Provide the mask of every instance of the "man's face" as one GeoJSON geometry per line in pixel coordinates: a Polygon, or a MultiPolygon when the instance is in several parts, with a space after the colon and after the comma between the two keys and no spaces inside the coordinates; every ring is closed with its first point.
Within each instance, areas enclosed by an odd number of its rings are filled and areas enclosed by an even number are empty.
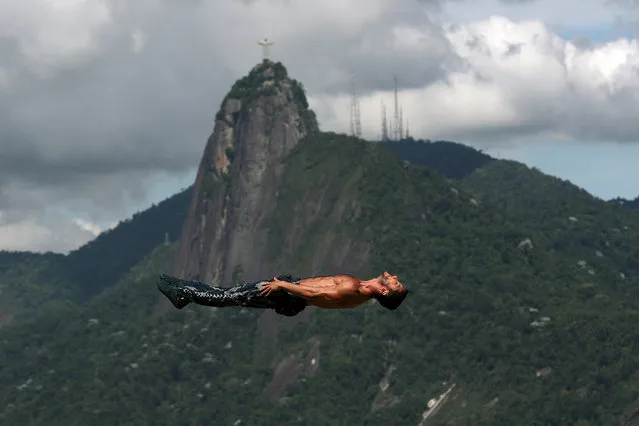
{"type": "MultiPolygon", "coordinates": [[[[385,271],[383,274],[384,279],[386,287],[387,287],[390,292],[401,292],[405,291],[403,286],[398,279],[397,275],[392,275],[385,271]]],[[[385,294],[388,292],[382,292],[385,294]]]]}

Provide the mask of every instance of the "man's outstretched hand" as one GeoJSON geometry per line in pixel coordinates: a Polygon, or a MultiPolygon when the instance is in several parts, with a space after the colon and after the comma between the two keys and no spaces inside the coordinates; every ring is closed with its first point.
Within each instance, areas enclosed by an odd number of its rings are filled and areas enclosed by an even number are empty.
{"type": "Polygon", "coordinates": [[[266,296],[270,295],[271,293],[280,289],[280,285],[283,281],[279,280],[276,276],[273,280],[274,281],[267,282],[262,284],[262,286],[260,290],[260,294],[266,296]]]}

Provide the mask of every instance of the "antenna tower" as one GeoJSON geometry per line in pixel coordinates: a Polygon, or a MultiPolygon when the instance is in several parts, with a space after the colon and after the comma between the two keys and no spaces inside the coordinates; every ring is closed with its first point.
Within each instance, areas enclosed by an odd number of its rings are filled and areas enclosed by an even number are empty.
{"type": "Polygon", "coordinates": [[[359,100],[356,93],[355,86],[355,82],[353,77],[352,86],[351,102],[350,117],[350,125],[351,135],[357,137],[361,137],[361,119],[359,105],[359,100]]]}
{"type": "Polygon", "coordinates": [[[399,140],[400,140],[404,139],[404,135],[403,116],[403,109],[400,105],[399,118],[399,132],[398,130],[399,136],[399,140]]]}
{"type": "Polygon", "coordinates": [[[394,122],[392,127],[393,139],[397,141],[400,137],[399,133],[400,131],[399,117],[398,98],[398,81],[396,75],[394,78],[394,122]]]}
{"type": "Polygon", "coordinates": [[[386,142],[389,138],[386,113],[386,108],[384,103],[382,99],[381,104],[382,125],[382,131],[381,140],[386,142]]]}

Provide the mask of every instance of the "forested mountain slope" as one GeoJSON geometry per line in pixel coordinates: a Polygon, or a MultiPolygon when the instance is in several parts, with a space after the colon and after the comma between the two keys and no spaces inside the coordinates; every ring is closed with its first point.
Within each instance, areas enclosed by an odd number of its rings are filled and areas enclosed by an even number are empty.
{"type": "MultiPolygon", "coordinates": [[[[578,268],[589,273],[593,283],[600,282],[610,284],[621,281],[628,276],[639,277],[639,212],[600,200],[567,181],[546,175],[537,170],[516,162],[503,160],[493,162],[475,171],[464,180],[463,186],[479,200],[497,206],[506,217],[520,224],[521,229],[538,232],[538,238],[533,244],[575,259],[578,268]]],[[[632,286],[624,285],[618,289],[632,291],[632,286]]]]}
{"type": "Polygon", "coordinates": [[[106,231],[90,242],[67,255],[48,253],[10,252],[0,252],[0,328],[23,321],[28,321],[54,308],[71,304],[83,304],[105,289],[119,281],[130,268],[139,262],[155,247],[163,242],[168,237],[169,241],[175,241],[179,235],[187,210],[192,188],[188,188],[120,223],[112,229],[106,231]]]}
{"type": "Polygon", "coordinates": [[[17,320],[0,332],[0,424],[294,425],[594,425],[631,424],[639,409],[639,333],[638,212],[598,200],[573,185],[513,162],[496,160],[469,147],[448,142],[371,143],[319,130],[300,83],[288,77],[283,65],[265,60],[237,82],[223,101],[192,188],[137,216],[68,256],[9,253],[0,254],[0,322],[32,312],[31,322],[17,320]],[[154,284],[159,273],[171,268],[222,284],[283,272],[300,276],[341,272],[368,278],[387,270],[398,275],[411,293],[399,310],[389,312],[375,302],[347,312],[309,309],[293,319],[257,310],[189,306],[180,311],[170,308],[154,284]],[[432,410],[428,401],[442,397],[432,410]],[[162,244],[168,231],[170,244],[162,244]]]}
{"type": "MultiPolygon", "coordinates": [[[[280,270],[302,274],[309,269],[325,270],[333,261],[320,249],[336,239],[361,248],[363,254],[348,272],[369,276],[384,269],[397,273],[412,293],[399,310],[390,312],[373,303],[352,311],[324,311],[309,309],[299,318],[276,318],[256,311],[193,306],[161,316],[153,316],[157,295],[153,279],[170,257],[171,247],[162,247],[117,285],[93,300],[85,310],[54,314],[48,320],[5,330],[1,346],[0,405],[6,423],[58,424],[237,424],[340,424],[420,424],[429,399],[452,390],[425,425],[614,424],[632,414],[632,405],[639,397],[636,373],[639,369],[638,347],[636,278],[598,280],[602,274],[618,274],[617,256],[596,267],[595,275],[576,265],[572,256],[539,242],[546,230],[511,219],[497,201],[481,200],[429,169],[389,160],[385,147],[323,132],[306,138],[293,149],[287,159],[275,211],[268,223],[271,232],[267,243],[280,270]],[[321,193],[321,203],[308,204],[321,193]],[[530,237],[534,246],[521,243],[530,237]]],[[[618,225],[636,226],[630,216],[618,225]]],[[[589,220],[579,222],[588,230],[589,220]]]]}
{"type": "Polygon", "coordinates": [[[635,209],[639,209],[639,196],[632,200],[629,200],[621,198],[616,198],[609,201],[609,203],[611,203],[621,205],[627,208],[635,209]]]}
{"type": "Polygon", "coordinates": [[[408,161],[413,164],[428,167],[437,171],[441,174],[450,178],[460,179],[465,177],[476,169],[496,160],[484,153],[469,146],[463,144],[447,141],[430,141],[408,139],[399,141],[386,141],[382,143],[394,154],[402,160],[408,161]]]}

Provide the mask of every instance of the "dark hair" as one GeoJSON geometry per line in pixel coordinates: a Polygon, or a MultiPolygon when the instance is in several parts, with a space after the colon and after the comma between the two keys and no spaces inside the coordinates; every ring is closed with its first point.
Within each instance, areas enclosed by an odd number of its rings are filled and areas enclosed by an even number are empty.
{"type": "Polygon", "coordinates": [[[391,292],[386,296],[379,294],[375,294],[375,299],[384,307],[390,310],[395,310],[403,301],[406,297],[410,290],[405,290],[402,292],[391,292]]]}

